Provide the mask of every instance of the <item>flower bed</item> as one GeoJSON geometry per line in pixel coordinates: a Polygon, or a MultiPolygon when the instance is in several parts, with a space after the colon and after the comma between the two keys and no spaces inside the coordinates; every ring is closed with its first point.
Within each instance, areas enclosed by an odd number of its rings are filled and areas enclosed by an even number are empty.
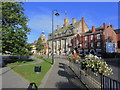
{"type": "Polygon", "coordinates": [[[100,58],[91,54],[86,56],[85,57],[85,58],[83,62],[81,63],[85,64],[85,68],[89,68],[93,71],[95,75],[99,74],[108,75],[112,74],[112,68],[108,67],[108,64],[100,58]]]}
{"type": "Polygon", "coordinates": [[[82,59],[77,55],[71,55],[69,56],[69,60],[73,60],[73,62],[75,62],[79,60],[81,64],[80,67],[81,65],[81,69],[85,70],[89,69],[94,72],[94,73],[97,77],[98,74],[108,75],[113,74],[112,72],[112,68],[108,67],[108,64],[100,58],[91,54],[90,55],[86,55],[85,58],[86,59],[82,59]]]}

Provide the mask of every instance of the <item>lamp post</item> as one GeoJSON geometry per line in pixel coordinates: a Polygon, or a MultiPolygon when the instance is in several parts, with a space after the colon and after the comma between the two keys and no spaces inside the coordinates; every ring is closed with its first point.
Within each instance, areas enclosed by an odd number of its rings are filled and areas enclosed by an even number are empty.
{"type": "Polygon", "coordinates": [[[52,10],[52,64],[54,64],[54,53],[53,46],[53,42],[54,36],[53,36],[54,24],[54,15],[59,16],[60,15],[57,10],[52,10]],[[53,13],[56,11],[58,13],[53,13]]]}

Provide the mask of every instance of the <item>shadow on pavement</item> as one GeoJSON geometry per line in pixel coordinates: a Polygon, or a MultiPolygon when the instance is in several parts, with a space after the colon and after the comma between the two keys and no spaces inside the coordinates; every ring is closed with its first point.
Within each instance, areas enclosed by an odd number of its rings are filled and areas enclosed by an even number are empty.
{"type": "Polygon", "coordinates": [[[88,90],[87,89],[83,84],[76,76],[71,70],[72,69],[68,69],[70,68],[65,64],[63,63],[59,63],[59,67],[64,69],[65,70],[60,70],[58,71],[58,75],[63,76],[61,77],[66,77],[68,80],[68,82],[61,82],[61,81],[56,83],[56,87],[60,89],[58,90],[63,90],[65,88],[70,88],[68,89],[73,88],[77,89],[76,88],[79,90],[82,89],[88,90]]]}
{"type": "Polygon", "coordinates": [[[59,63],[59,65],[64,65],[62,66],[66,65],[63,63],[59,63]]]}
{"type": "Polygon", "coordinates": [[[60,70],[58,71],[58,75],[59,75],[63,77],[69,78],[73,78],[73,76],[69,75],[67,72],[60,70]]]}
{"type": "Polygon", "coordinates": [[[62,63],[59,63],[59,68],[65,69],[64,65],[66,64],[62,63]]]}
{"type": "Polygon", "coordinates": [[[59,64],[59,68],[65,69],[65,67],[64,66],[60,66],[59,64]]]}
{"type": "Polygon", "coordinates": [[[72,83],[64,82],[58,82],[57,84],[56,82],[56,87],[60,89],[58,90],[63,90],[65,88],[78,88],[80,90],[79,87],[72,83]]]}

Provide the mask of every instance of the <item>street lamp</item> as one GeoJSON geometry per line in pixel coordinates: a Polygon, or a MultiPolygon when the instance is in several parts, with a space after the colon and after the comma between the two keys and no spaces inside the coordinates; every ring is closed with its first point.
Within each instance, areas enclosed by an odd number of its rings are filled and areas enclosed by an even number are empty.
{"type": "Polygon", "coordinates": [[[57,10],[52,10],[52,64],[54,64],[54,55],[53,44],[53,40],[54,36],[53,36],[54,24],[54,15],[57,16],[59,16],[60,15],[57,10]],[[56,13],[53,12],[57,11],[56,12],[56,13]]]}

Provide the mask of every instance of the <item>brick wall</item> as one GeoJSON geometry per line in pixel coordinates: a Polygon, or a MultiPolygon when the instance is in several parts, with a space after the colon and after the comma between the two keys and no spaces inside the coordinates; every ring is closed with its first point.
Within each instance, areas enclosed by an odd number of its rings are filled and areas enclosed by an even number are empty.
{"type": "MultiPolygon", "coordinates": [[[[116,35],[118,36],[117,37],[118,41],[120,41],[120,33],[116,35]]],[[[119,48],[117,50],[120,54],[120,48],[119,48]]],[[[119,45],[119,47],[120,47],[120,46],[119,45]]]]}

